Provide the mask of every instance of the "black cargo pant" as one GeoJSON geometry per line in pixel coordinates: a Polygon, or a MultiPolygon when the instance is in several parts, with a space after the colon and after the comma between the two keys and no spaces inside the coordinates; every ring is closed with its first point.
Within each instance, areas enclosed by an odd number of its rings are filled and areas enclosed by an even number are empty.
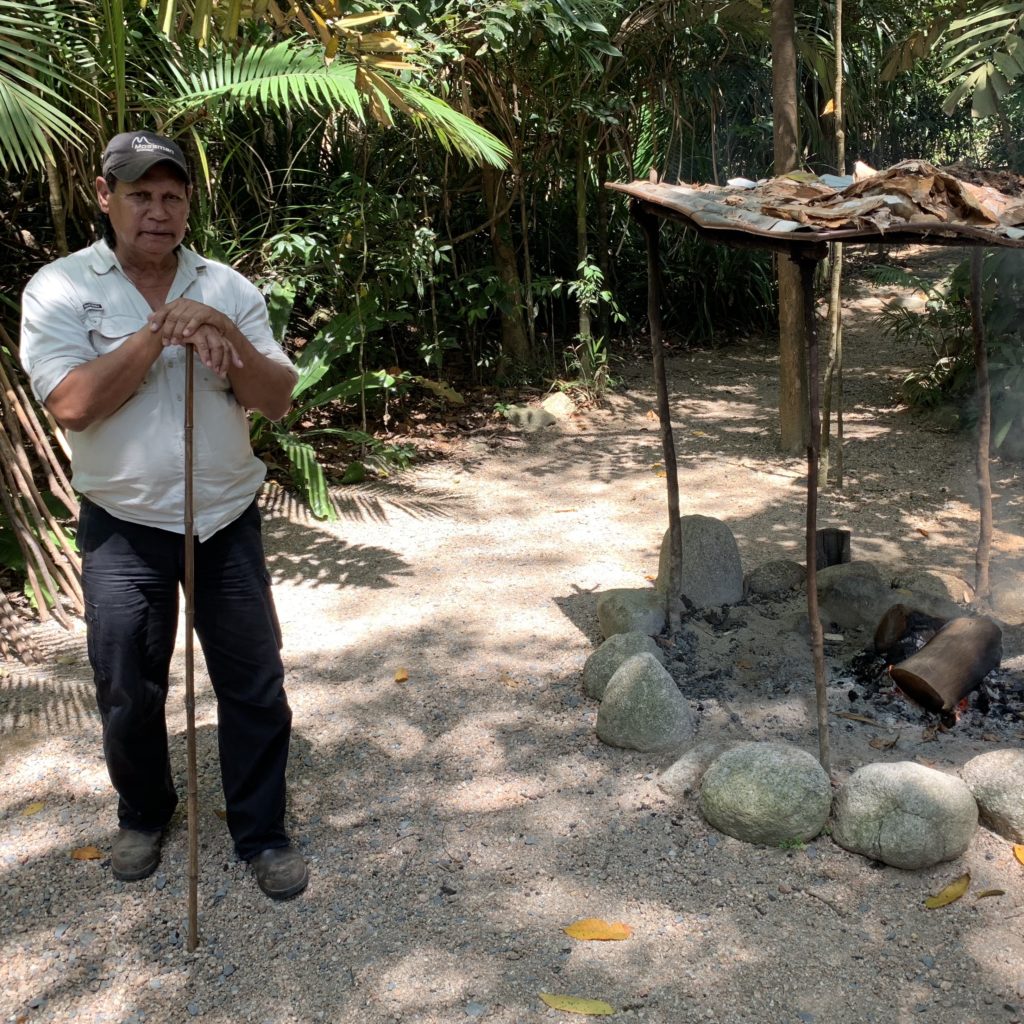
{"type": "MultiPolygon", "coordinates": [[[[77,539],[82,556],[88,647],[103,728],[104,753],[110,777],[119,797],[118,815],[121,827],[145,831],[159,831],[169,822],[178,801],[170,771],[165,713],[169,669],[177,625],[179,589],[184,573],[183,535],[121,521],[87,500],[83,501],[77,539]]],[[[238,519],[195,547],[195,626],[218,703],[218,741],[228,826],[239,856],[247,859],[267,848],[284,846],[285,778],[292,715],[284,692],[280,637],[262,545],[260,517],[255,500],[238,519]]]]}

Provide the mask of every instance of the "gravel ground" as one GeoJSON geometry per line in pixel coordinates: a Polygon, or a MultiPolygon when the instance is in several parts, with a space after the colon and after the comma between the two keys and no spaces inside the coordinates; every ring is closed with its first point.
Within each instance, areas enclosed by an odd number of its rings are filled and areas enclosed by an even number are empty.
{"type": "MultiPolygon", "coordinates": [[[[235,857],[221,818],[213,700],[197,665],[201,850],[199,950],[184,951],[186,824],[175,821],[158,874],[135,885],[113,881],[106,856],[114,831],[114,800],[106,777],[82,636],[37,628],[45,666],[0,674],[0,1022],[109,1024],[388,1022],[516,1024],[570,1018],[541,1004],[540,991],[605,999],[622,1021],[781,1024],[1007,1024],[1024,1020],[1024,871],[1006,841],[983,829],[960,860],[915,873],[878,865],[840,849],[826,836],[799,849],[754,848],[718,834],[703,823],[692,800],[671,804],[655,784],[666,759],[604,747],[593,735],[597,706],[583,696],[579,670],[599,639],[593,594],[615,586],[643,587],[654,574],[666,516],[652,388],[639,376],[603,406],[534,436],[499,429],[454,444],[448,458],[387,482],[342,490],[337,523],[314,523],[279,489],[266,492],[265,532],[280,613],[295,726],[290,773],[290,825],[312,868],[308,893],[284,905],[266,900],[235,857]],[[589,915],[631,925],[625,942],[576,942],[561,927],[589,915]],[[966,870],[973,876],[969,895],[943,910],[924,910],[923,899],[966,870]],[[92,844],[102,859],[73,861],[71,850],[92,844]]],[[[824,497],[820,520],[852,528],[855,554],[889,565],[949,567],[970,578],[975,534],[970,443],[908,416],[892,399],[904,369],[868,329],[869,301],[853,296],[850,302],[846,489],[824,497]]],[[[776,363],[768,348],[753,344],[671,360],[684,512],[720,516],[735,531],[746,570],[778,556],[803,559],[803,466],[775,453],[772,420],[776,363]]],[[[784,686],[734,672],[720,694],[702,681],[699,738],[728,721],[750,736],[789,739],[816,753],[810,679],[787,651],[773,670],[791,674],[784,686]]],[[[904,713],[896,749],[870,747],[879,731],[854,720],[834,719],[836,779],[867,759],[922,757],[951,772],[979,750],[1021,743],[1021,726],[1008,721],[930,736],[904,713]]],[[[996,571],[1019,572],[1024,488],[1019,470],[997,466],[996,571]]],[[[170,718],[176,768],[183,776],[182,662],[178,652],[170,718]]],[[[753,666],[773,651],[771,618],[758,611],[746,620],[765,623],[753,666]]],[[[832,710],[850,710],[846,683],[835,681],[832,710]]]]}

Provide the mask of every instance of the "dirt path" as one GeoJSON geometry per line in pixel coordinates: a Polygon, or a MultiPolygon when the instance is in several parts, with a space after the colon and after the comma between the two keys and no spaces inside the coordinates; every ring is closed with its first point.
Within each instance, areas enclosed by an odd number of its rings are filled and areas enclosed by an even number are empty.
{"type": "MultiPolygon", "coordinates": [[[[605,747],[593,736],[596,706],[582,695],[579,669],[598,641],[595,591],[649,585],[667,520],[652,391],[644,367],[606,405],[544,433],[479,435],[456,446],[450,458],[384,483],[343,490],[336,524],[313,523],[278,489],[267,493],[265,531],[283,630],[295,729],[290,781],[292,830],[313,866],[310,891],[288,905],[271,905],[233,857],[219,810],[213,706],[200,672],[201,932],[199,952],[183,952],[185,823],[172,830],[159,874],[135,886],[115,883],[105,861],[72,862],[70,850],[90,844],[109,850],[114,807],[102,761],[82,638],[39,633],[51,656],[47,668],[0,677],[0,1021],[178,1024],[195,1016],[213,1022],[487,1022],[514,1024],[567,1018],[539,1002],[540,991],[606,998],[623,1021],[782,1024],[994,1024],[1021,1020],[1024,1001],[1024,872],[1006,842],[981,829],[962,860],[913,874],[872,864],[821,839],[800,850],[750,847],[710,831],[691,802],[671,805],[655,785],[665,760],[605,747]],[[634,937],[622,943],[574,943],[560,927],[586,915],[630,923],[634,937]],[[925,911],[924,897],[967,869],[975,891],[1000,887],[1006,895],[925,911]]],[[[895,387],[915,355],[888,351],[867,322],[872,303],[853,294],[848,305],[847,487],[823,497],[821,521],[851,528],[855,554],[887,565],[945,567],[971,578],[976,523],[970,441],[927,429],[894,401],[895,387]]],[[[671,360],[683,511],[722,517],[735,531],[746,570],[778,556],[803,560],[804,465],[776,454],[773,418],[776,362],[768,348],[753,344],[671,360]]],[[[811,679],[793,679],[793,701],[749,692],[737,711],[755,736],[782,729],[814,752],[804,689],[811,679]]],[[[1018,569],[1024,488],[1019,470],[996,468],[999,572],[1018,569]]],[[[928,747],[931,760],[950,770],[985,744],[953,732],[928,747]]],[[[871,751],[857,723],[839,722],[841,768],[871,751]]],[[[176,767],[184,763],[179,683],[172,695],[176,767]]],[[[916,739],[892,757],[914,756],[916,739]]]]}

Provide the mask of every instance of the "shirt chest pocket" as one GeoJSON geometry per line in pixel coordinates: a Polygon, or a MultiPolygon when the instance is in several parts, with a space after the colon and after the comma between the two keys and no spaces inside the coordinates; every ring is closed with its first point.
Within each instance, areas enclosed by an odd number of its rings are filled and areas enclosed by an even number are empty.
{"type": "Polygon", "coordinates": [[[141,328],[144,323],[138,316],[127,314],[92,314],[85,319],[89,332],[90,342],[98,355],[103,355],[115,350],[129,337],[141,328]]]}

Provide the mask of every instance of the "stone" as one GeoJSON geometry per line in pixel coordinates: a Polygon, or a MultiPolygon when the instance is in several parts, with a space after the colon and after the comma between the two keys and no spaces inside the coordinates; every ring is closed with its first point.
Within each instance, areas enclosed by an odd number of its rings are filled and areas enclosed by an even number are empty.
{"type": "Polygon", "coordinates": [[[1024,749],[1002,749],[990,751],[970,759],[962,768],[961,775],[977,803],[981,822],[993,831],[1014,843],[1024,843],[1024,749]]]}
{"type": "Polygon", "coordinates": [[[935,617],[957,617],[964,615],[964,607],[974,600],[974,589],[969,583],[953,573],[936,569],[913,569],[898,573],[892,580],[893,587],[908,591],[913,595],[910,603],[915,609],[935,617]]]}
{"type": "Polygon", "coordinates": [[[833,840],[845,849],[899,868],[920,869],[959,857],[967,850],[977,825],[978,808],[969,788],[961,779],[914,762],[871,763],[856,770],[837,794],[833,808],[833,840]]]}
{"type": "Polygon", "coordinates": [[[670,675],[651,653],[642,653],[627,659],[609,680],[597,718],[596,734],[604,742],[613,746],[644,751],[656,751],[679,748],[692,739],[694,730],[690,707],[670,675]]]}
{"type": "Polygon", "coordinates": [[[523,404],[509,406],[505,412],[505,416],[511,423],[527,432],[535,432],[557,422],[556,417],[549,411],[541,407],[523,404]]]}
{"type": "Polygon", "coordinates": [[[665,597],[651,588],[637,589],[620,588],[602,592],[597,599],[597,612],[602,635],[607,638],[620,633],[638,632],[653,636],[662,632],[666,624],[665,597]]]}
{"type": "Polygon", "coordinates": [[[827,774],[812,754],[785,743],[744,743],[724,753],[713,762],[703,776],[700,792],[700,809],[706,820],[717,830],[745,842],[772,845],[795,841],[804,842],[820,834],[827,820],[831,801],[831,785],[827,774]]]}
{"type": "Polygon", "coordinates": [[[718,740],[707,740],[696,744],[684,753],[663,772],[657,782],[658,788],[670,798],[681,799],[698,790],[703,776],[712,763],[724,752],[737,746],[740,741],[718,740]]]}
{"type": "Polygon", "coordinates": [[[576,405],[566,392],[556,391],[545,397],[541,403],[541,408],[558,420],[567,418],[576,412],[576,405]]]}
{"type": "Polygon", "coordinates": [[[865,629],[873,631],[888,608],[897,603],[907,603],[909,592],[894,589],[886,582],[878,568],[872,563],[855,561],[825,568],[817,572],[817,588],[820,619],[826,627],[833,623],[843,629],[865,629]]]}
{"type": "MultiPolygon", "coordinates": [[[[681,595],[688,606],[700,609],[738,603],[743,598],[743,575],[738,547],[731,530],[725,523],[715,518],[699,515],[680,516],[682,534],[681,595]]],[[[669,585],[670,541],[667,530],[662,542],[659,560],[659,570],[655,586],[660,593],[667,594],[669,585]]]]}
{"type": "Polygon", "coordinates": [[[650,653],[664,666],[665,656],[662,650],[650,636],[641,632],[625,632],[612,635],[606,640],[588,658],[583,669],[583,677],[584,689],[588,696],[599,701],[603,698],[607,683],[615,672],[628,658],[644,652],[650,653]]]}
{"type": "Polygon", "coordinates": [[[768,562],[750,571],[743,580],[743,591],[745,596],[771,597],[786,594],[803,586],[806,579],[806,568],[801,564],[793,560],[781,559],[768,562]]]}

